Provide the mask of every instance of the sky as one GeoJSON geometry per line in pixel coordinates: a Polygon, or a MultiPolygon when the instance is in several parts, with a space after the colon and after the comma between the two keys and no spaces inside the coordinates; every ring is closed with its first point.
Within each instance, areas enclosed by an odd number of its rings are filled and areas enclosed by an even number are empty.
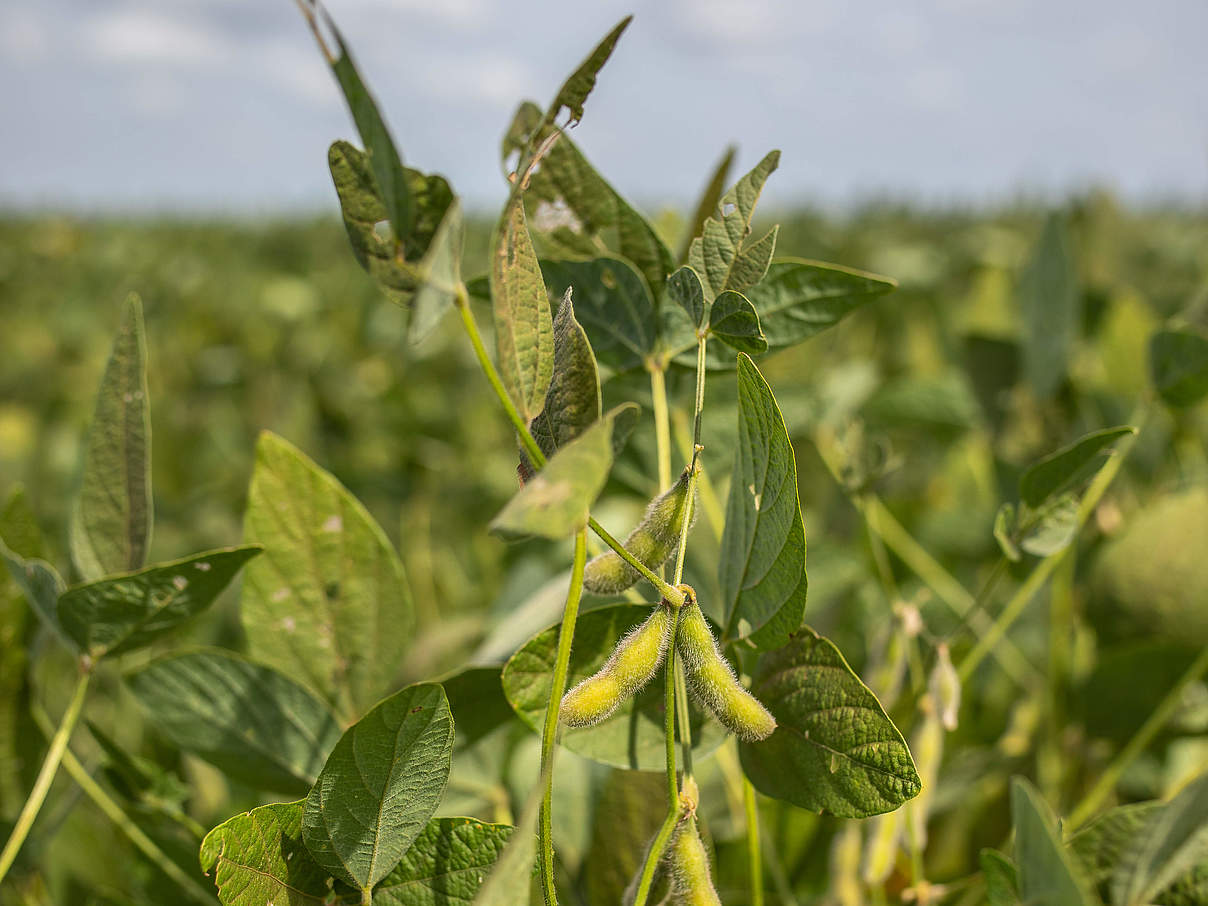
{"type": "MultiPolygon", "coordinates": [[[[504,196],[497,146],[519,100],[547,103],[562,80],[619,18],[632,11],[636,17],[602,75],[573,138],[621,193],[647,206],[691,204],[727,143],[738,143],[740,168],[750,168],[770,148],[782,148],[782,163],[764,197],[778,204],[846,205],[883,197],[935,205],[992,203],[1022,194],[1058,197],[1096,185],[1138,202],[1208,204],[1208,0],[602,0],[577,4],[535,0],[327,0],[410,165],[445,174],[470,208],[490,209],[504,196]]],[[[256,214],[335,209],[325,161],[330,140],[355,137],[347,112],[302,17],[291,0],[0,0],[0,207],[84,212],[161,211],[256,214]]]]}

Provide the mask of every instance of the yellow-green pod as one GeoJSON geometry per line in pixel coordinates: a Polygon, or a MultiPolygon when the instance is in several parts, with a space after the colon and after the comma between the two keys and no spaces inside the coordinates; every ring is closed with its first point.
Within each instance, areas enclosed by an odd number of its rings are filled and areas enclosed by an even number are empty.
{"type": "MultiPolygon", "coordinates": [[[[688,507],[689,469],[685,469],[676,484],[652,501],[638,525],[626,538],[623,545],[636,559],[651,570],[658,569],[673,555],[678,545],[688,507]]],[[[640,574],[614,551],[610,550],[592,559],[586,566],[584,573],[584,587],[594,594],[619,594],[632,586],[641,578],[640,574]]]]}
{"type": "Polygon", "coordinates": [[[565,694],[560,709],[562,719],[569,727],[589,726],[607,718],[626,700],[649,682],[661,665],[669,645],[673,619],[667,608],[661,603],[642,624],[629,632],[620,640],[608,660],[598,672],[581,682],[565,694]]]}
{"type": "Polygon", "coordinates": [[[686,604],[681,610],[677,640],[677,649],[683,661],[688,685],[700,702],[712,712],[718,721],[741,738],[750,741],[763,740],[776,729],[776,720],[761,703],[739,683],[728,661],[724,658],[698,605],[686,604]]]}
{"type": "Polygon", "coordinates": [[[712,882],[707,851],[700,836],[695,815],[689,815],[681,822],[669,847],[666,858],[671,885],[671,902],[677,906],[721,906],[721,902],[712,882]]]}

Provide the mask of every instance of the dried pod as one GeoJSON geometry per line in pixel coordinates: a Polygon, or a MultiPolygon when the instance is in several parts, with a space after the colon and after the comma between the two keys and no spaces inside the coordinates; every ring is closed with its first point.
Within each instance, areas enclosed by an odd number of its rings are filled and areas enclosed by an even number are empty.
{"type": "Polygon", "coordinates": [[[674,620],[667,607],[660,604],[642,624],[629,632],[620,640],[608,660],[597,673],[582,681],[564,695],[560,709],[561,718],[568,726],[577,727],[590,726],[608,717],[626,700],[642,688],[658,671],[668,648],[674,620]]]}
{"type": "MultiPolygon", "coordinates": [[[[623,545],[636,559],[651,570],[658,569],[675,553],[688,509],[688,493],[690,470],[686,468],[673,486],[650,502],[639,525],[627,536],[623,545]]],[[[614,551],[610,550],[592,559],[586,566],[584,574],[584,587],[594,594],[619,594],[634,585],[642,576],[614,551]]]]}
{"type": "Polygon", "coordinates": [[[676,642],[678,651],[683,661],[688,685],[700,702],[707,707],[722,724],[741,738],[750,741],[763,740],[776,729],[776,721],[764,706],[739,683],[728,661],[724,658],[698,605],[687,604],[682,608],[676,642]]]}

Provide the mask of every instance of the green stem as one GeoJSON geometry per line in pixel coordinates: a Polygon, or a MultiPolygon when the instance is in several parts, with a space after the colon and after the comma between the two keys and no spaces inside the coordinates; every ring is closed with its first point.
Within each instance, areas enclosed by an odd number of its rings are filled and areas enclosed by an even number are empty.
{"type": "Polygon", "coordinates": [[[669,414],[666,389],[665,372],[660,363],[652,362],[647,365],[649,370],[656,441],[658,480],[660,493],[671,486],[671,448],[669,414]]]}
{"type": "Polygon", "coordinates": [[[1106,796],[1112,791],[1122,774],[1145,749],[1159,732],[1168,722],[1180,705],[1185,690],[1208,672],[1208,647],[1205,647],[1193,663],[1170,690],[1125,747],[1102,774],[1096,784],[1073,810],[1067,823],[1069,830],[1076,829],[1092,815],[1106,796]]]}
{"type": "MultiPolygon", "coordinates": [[[[79,788],[120,831],[165,875],[174,881],[197,901],[212,905],[216,897],[196,878],[192,877],[166,855],[160,847],[139,828],[119,804],[95,781],[68,747],[63,753],[62,766],[79,788]]],[[[44,734],[49,738],[53,730],[50,720],[41,707],[36,705],[30,709],[32,716],[44,734]]],[[[186,816],[181,816],[187,820],[183,822],[191,831],[196,822],[186,816]]]]}
{"type": "Polygon", "coordinates": [[[747,829],[747,849],[749,869],[750,896],[749,900],[750,906],[763,906],[764,900],[763,893],[762,864],[758,810],[754,789],[749,780],[744,775],[743,782],[743,792],[747,829]]]}
{"type": "Polygon", "coordinates": [[[38,776],[0,856],[0,881],[6,876],[27,836],[45,800],[65,751],[72,732],[79,718],[92,674],[90,667],[82,667],[72,698],[53,737],[38,776]]]}
{"type": "Polygon", "coordinates": [[[372,902],[372,889],[367,887],[362,889],[361,894],[361,906],[371,906],[372,902]]]}
{"type": "Polygon", "coordinates": [[[1071,548],[1071,554],[1065,558],[1053,578],[1049,599],[1048,665],[1048,687],[1045,734],[1037,756],[1037,772],[1040,789],[1045,799],[1060,811],[1064,773],[1062,736],[1065,723],[1065,703],[1063,698],[1069,671],[1070,651],[1074,641],[1074,583],[1076,568],[1076,551],[1071,548]]]}
{"type": "Polygon", "coordinates": [[[583,585],[583,576],[586,559],[586,529],[581,529],[575,534],[574,555],[570,584],[560,628],[549,701],[546,711],[542,737],[541,756],[541,775],[544,786],[539,821],[540,871],[546,906],[557,906],[554,870],[554,855],[552,833],[552,771],[559,721],[560,704],[566,687],[570,655],[583,585]]]}
{"type": "MultiPolygon", "coordinates": [[[[464,285],[458,287],[455,302],[481,368],[509,417],[532,464],[539,469],[545,465],[546,458],[533,438],[524,419],[516,408],[485,348],[464,285]]],[[[622,544],[602,527],[593,517],[589,517],[588,524],[604,542],[656,587],[660,595],[678,606],[683,600],[682,594],[651,571],[624,548],[622,544]]]]}

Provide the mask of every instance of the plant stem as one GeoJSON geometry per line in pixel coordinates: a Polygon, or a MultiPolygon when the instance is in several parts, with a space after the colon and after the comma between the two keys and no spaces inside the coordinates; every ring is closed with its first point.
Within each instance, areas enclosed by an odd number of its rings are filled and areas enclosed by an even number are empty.
{"type": "MultiPolygon", "coordinates": [[[[514,405],[482,341],[480,332],[470,306],[468,294],[463,284],[459,286],[455,298],[455,303],[482,370],[495,392],[513,425],[532,464],[539,469],[545,465],[546,458],[534,440],[524,419],[514,405]]],[[[652,583],[661,595],[678,606],[683,600],[682,594],[651,571],[630,554],[619,541],[604,529],[594,518],[589,516],[588,524],[601,539],[645,578],[652,583]]]]}
{"type": "Polygon", "coordinates": [[[750,906],[763,906],[764,901],[763,892],[761,847],[758,811],[754,788],[749,780],[744,775],[743,782],[743,794],[746,818],[750,895],[749,900],[750,906]]]}
{"type": "Polygon", "coordinates": [[[1048,689],[1044,738],[1037,754],[1037,778],[1041,792],[1045,799],[1060,811],[1064,773],[1062,735],[1065,724],[1065,709],[1064,694],[1069,671],[1070,652],[1074,642],[1074,584],[1076,568],[1076,550],[1071,547],[1071,554],[1065,558],[1054,576],[1049,597],[1048,662],[1048,689]]]}
{"type": "Polygon", "coordinates": [[[665,376],[665,372],[661,362],[651,362],[647,364],[649,369],[656,442],[658,481],[658,489],[661,493],[671,486],[671,452],[670,429],[665,376]]]}
{"type": "Polygon", "coordinates": [[[560,704],[566,687],[570,655],[583,585],[583,576],[586,559],[586,529],[580,529],[575,536],[572,573],[561,625],[549,699],[544,722],[541,751],[541,776],[544,787],[542,796],[539,825],[540,871],[546,906],[556,906],[557,902],[554,873],[554,855],[552,833],[552,770],[558,730],[560,704]]]}
{"type": "Polygon", "coordinates": [[[1076,829],[1092,815],[1102,801],[1114,788],[1121,775],[1144,750],[1173,715],[1180,704],[1184,691],[1208,672],[1208,647],[1205,647],[1192,664],[1169,691],[1143,724],[1102,774],[1096,784],[1083,798],[1070,815],[1067,825],[1070,830],[1076,829]]]}
{"type": "Polygon", "coordinates": [[[367,887],[362,889],[361,894],[361,906],[371,906],[372,902],[372,889],[367,887]]]}
{"type": "MultiPolygon", "coordinates": [[[[66,748],[63,753],[62,766],[79,788],[160,871],[183,888],[197,901],[212,905],[216,897],[196,878],[192,877],[166,855],[160,847],[139,828],[124,810],[92,777],[70,749],[66,748]]],[[[31,709],[32,716],[43,733],[49,738],[53,730],[50,720],[41,707],[35,704],[31,709]]],[[[190,818],[185,823],[186,829],[194,830],[188,825],[197,823],[190,818]]]]}
{"type": "Polygon", "coordinates": [[[11,867],[33,824],[45,800],[65,751],[72,732],[79,718],[91,677],[91,667],[82,666],[79,678],[69,704],[53,737],[38,776],[0,856],[0,881],[4,878],[11,867]]]}

